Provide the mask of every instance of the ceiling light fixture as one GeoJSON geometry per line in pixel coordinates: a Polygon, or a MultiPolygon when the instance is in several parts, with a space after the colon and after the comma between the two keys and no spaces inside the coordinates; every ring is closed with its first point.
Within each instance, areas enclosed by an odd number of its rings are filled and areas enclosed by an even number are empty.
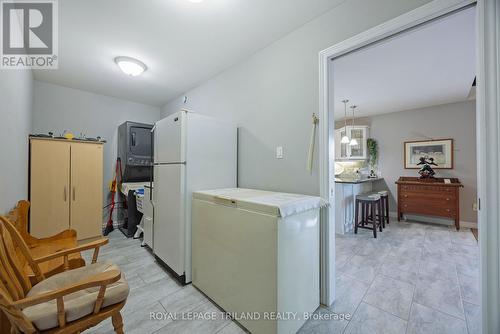
{"type": "Polygon", "coordinates": [[[115,58],[115,62],[122,71],[126,74],[133,77],[141,75],[143,72],[147,70],[147,66],[142,62],[134,58],[122,56],[120,56],[115,58]]]}
{"type": "Polygon", "coordinates": [[[344,135],[341,140],[342,145],[343,144],[347,144],[350,143],[350,140],[348,136],[347,135],[347,108],[346,106],[349,101],[348,99],[341,100],[343,101],[341,102],[344,103],[344,110],[345,114],[344,121],[345,119],[344,135]]]}
{"type": "Polygon", "coordinates": [[[188,0],[189,2],[194,3],[200,3],[204,1],[205,0],[188,0]]]}

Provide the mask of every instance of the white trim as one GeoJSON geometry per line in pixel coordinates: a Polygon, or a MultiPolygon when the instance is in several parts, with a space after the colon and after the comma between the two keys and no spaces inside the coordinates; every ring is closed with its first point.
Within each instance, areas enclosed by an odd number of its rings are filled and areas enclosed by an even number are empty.
{"type": "Polygon", "coordinates": [[[482,333],[500,333],[500,274],[500,231],[499,224],[500,214],[499,210],[500,200],[500,178],[498,174],[498,167],[500,163],[500,146],[499,142],[500,124],[499,110],[500,98],[499,82],[500,78],[500,61],[499,46],[500,30],[499,26],[500,16],[500,6],[498,0],[479,0],[477,8],[478,19],[477,100],[477,120],[476,124],[478,137],[477,147],[478,173],[478,198],[480,198],[480,209],[478,213],[479,222],[480,266],[480,285],[481,295],[482,333]]]}
{"type": "Polygon", "coordinates": [[[322,283],[321,288],[321,304],[331,305],[335,299],[335,250],[334,191],[334,182],[329,182],[334,179],[331,159],[335,156],[334,147],[330,142],[329,128],[334,128],[329,126],[333,119],[329,117],[328,84],[328,64],[331,59],[388,37],[466,6],[475,2],[474,0],[436,0],[386,22],[324,50],[319,53],[319,116],[320,120],[319,135],[319,169],[320,195],[331,204],[330,208],[323,217],[322,230],[323,243],[321,249],[322,262],[324,266],[321,274],[322,283]]]}
{"type": "Polygon", "coordinates": [[[477,229],[478,227],[478,223],[476,222],[460,221],[460,228],[468,228],[472,229],[473,228],[477,229]]]}
{"type": "MultiPolygon", "coordinates": [[[[330,184],[329,180],[333,177],[330,166],[334,166],[331,161],[334,156],[334,152],[330,153],[330,148],[329,129],[334,127],[330,127],[328,115],[320,115],[319,132],[319,167],[320,189],[320,196],[330,203],[329,207],[322,210],[321,223],[321,241],[320,256],[321,260],[320,283],[320,300],[321,304],[329,306],[333,303],[335,294],[335,226],[329,222],[334,222],[335,202],[333,197],[334,189],[334,183],[330,184]]],[[[328,95],[327,91],[328,85],[326,81],[320,79],[319,87],[320,93],[320,110],[324,112],[328,113],[328,95]]],[[[324,77],[327,78],[328,64],[322,60],[322,55],[320,54],[319,62],[320,70],[320,78],[324,77]]]]}
{"type": "MultiPolygon", "coordinates": [[[[452,221],[451,219],[449,224],[444,224],[440,222],[436,221],[432,221],[435,219],[442,219],[438,217],[435,218],[433,217],[421,217],[429,220],[428,221],[412,219],[410,219],[410,221],[414,221],[432,224],[447,226],[453,227],[454,231],[455,230],[455,224],[453,220],[452,221]]],[[[477,222],[461,221],[460,222],[460,227],[463,228],[477,228],[478,225],[477,222]]],[[[391,222],[396,221],[397,224],[397,212],[395,211],[390,211],[388,216],[392,219],[391,222]]],[[[405,214],[403,214],[403,221],[407,221],[407,218],[405,214]]]]}

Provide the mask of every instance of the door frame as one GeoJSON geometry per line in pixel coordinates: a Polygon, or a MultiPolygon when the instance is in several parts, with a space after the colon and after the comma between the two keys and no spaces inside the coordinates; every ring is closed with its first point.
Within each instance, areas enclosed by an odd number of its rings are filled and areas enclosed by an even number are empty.
{"type": "Polygon", "coordinates": [[[321,303],[330,306],[335,300],[335,204],[334,196],[335,188],[333,167],[335,155],[333,117],[330,117],[329,84],[329,65],[332,59],[353,51],[473,4],[477,3],[477,93],[476,106],[478,189],[478,196],[480,203],[480,209],[478,213],[478,225],[480,229],[481,286],[482,301],[481,303],[483,328],[485,333],[500,332],[500,321],[495,318],[500,312],[500,250],[500,229],[497,225],[499,220],[500,180],[498,173],[498,164],[500,164],[499,145],[500,126],[498,112],[500,101],[500,92],[498,81],[500,77],[499,54],[495,51],[500,45],[497,40],[500,36],[500,28],[497,23],[500,16],[500,5],[494,0],[435,0],[328,48],[319,53],[319,170],[320,196],[330,203],[330,207],[322,213],[321,258],[321,303]]]}

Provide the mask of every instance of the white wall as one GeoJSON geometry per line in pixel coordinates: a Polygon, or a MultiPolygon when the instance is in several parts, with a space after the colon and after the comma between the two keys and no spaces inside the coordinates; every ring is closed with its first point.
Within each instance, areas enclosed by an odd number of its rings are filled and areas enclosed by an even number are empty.
{"type": "Polygon", "coordinates": [[[391,211],[396,211],[397,188],[395,183],[400,176],[418,176],[416,169],[403,169],[404,141],[449,138],[454,138],[454,168],[450,170],[436,169],[436,177],[442,177],[459,178],[465,187],[460,190],[460,212],[462,221],[471,222],[477,222],[477,214],[471,207],[477,196],[476,141],[475,101],[467,101],[458,103],[436,106],[420,109],[380,115],[370,117],[370,137],[377,140],[379,148],[379,160],[378,167],[384,178],[383,186],[389,189],[391,193],[391,211]]]}
{"type": "Polygon", "coordinates": [[[319,194],[318,165],[318,158],[316,154],[312,176],[306,170],[306,162],[311,124],[311,114],[318,111],[318,54],[321,50],[415,8],[429,2],[428,0],[350,0],[342,4],[265,48],[247,60],[236,65],[198,87],[187,93],[188,103],[183,105],[181,96],[162,107],[162,115],[165,116],[178,110],[183,107],[207,114],[235,121],[240,126],[239,145],[239,186],[250,187],[311,194],[319,194]],[[280,160],[275,159],[275,146],[284,146],[284,159],[280,160]]]}
{"type": "Polygon", "coordinates": [[[160,119],[160,108],[153,106],[127,101],[70,88],[64,87],[43,82],[35,81],[34,90],[33,133],[46,133],[51,131],[58,135],[65,130],[71,130],[77,137],[82,133],[89,137],[100,136],[108,141],[104,146],[104,205],[109,201],[108,196],[109,191],[107,185],[113,176],[115,166],[117,147],[117,127],[126,120],[147,123],[153,123],[160,119]]]}
{"type": "Polygon", "coordinates": [[[31,128],[31,120],[33,101],[33,81],[32,72],[28,70],[0,70],[0,155],[1,159],[0,178],[0,214],[4,214],[14,207],[18,200],[27,199],[28,187],[28,138],[31,128]]]}

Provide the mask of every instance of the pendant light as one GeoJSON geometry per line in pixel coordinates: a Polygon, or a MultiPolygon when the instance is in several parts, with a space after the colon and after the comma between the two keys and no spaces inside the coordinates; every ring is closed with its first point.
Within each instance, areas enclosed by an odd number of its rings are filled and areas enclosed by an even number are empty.
{"type": "MultiPolygon", "coordinates": [[[[352,109],[352,125],[354,128],[355,122],[355,118],[354,116],[355,112],[355,108],[357,108],[356,104],[349,107],[352,109]]],[[[349,145],[352,146],[356,146],[358,145],[358,141],[354,138],[351,138],[349,145]]]]}
{"type": "Polygon", "coordinates": [[[347,144],[350,143],[350,139],[349,138],[347,135],[347,103],[350,101],[346,99],[342,100],[342,102],[343,104],[344,102],[344,107],[345,115],[344,119],[345,121],[345,125],[344,129],[345,133],[341,140],[342,145],[343,144],[347,144]]]}

